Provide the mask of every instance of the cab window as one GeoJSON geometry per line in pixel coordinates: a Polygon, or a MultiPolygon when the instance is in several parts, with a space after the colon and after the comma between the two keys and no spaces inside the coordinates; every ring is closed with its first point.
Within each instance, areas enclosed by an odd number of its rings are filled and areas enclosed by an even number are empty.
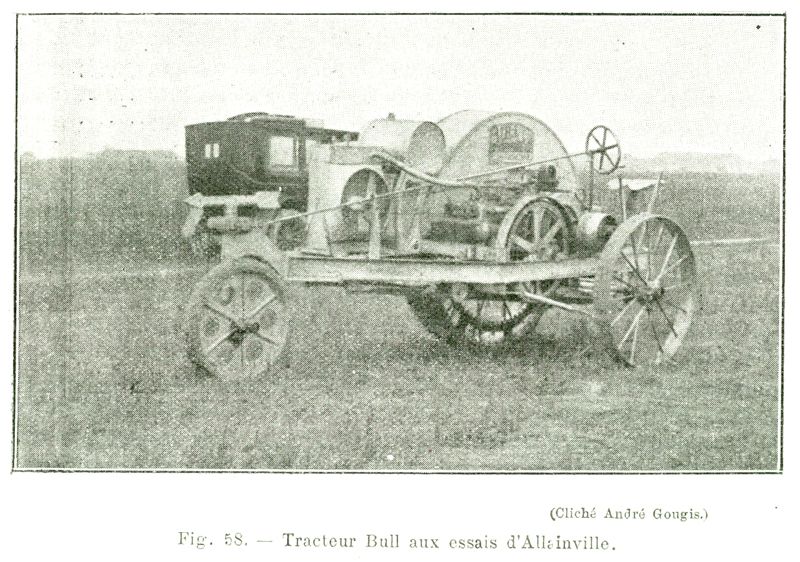
{"type": "Polygon", "coordinates": [[[204,156],[206,159],[215,158],[219,158],[220,154],[220,143],[206,143],[204,147],[204,156]]]}
{"type": "Polygon", "coordinates": [[[296,168],[298,165],[298,145],[297,138],[292,136],[271,136],[268,142],[268,166],[273,167],[285,168],[289,167],[296,168]]]}

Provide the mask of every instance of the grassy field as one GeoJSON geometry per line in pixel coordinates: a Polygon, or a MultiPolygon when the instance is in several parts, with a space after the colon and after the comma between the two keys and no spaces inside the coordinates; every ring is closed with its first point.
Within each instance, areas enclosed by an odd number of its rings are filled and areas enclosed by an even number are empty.
{"type": "Polygon", "coordinates": [[[78,263],[95,263],[99,261],[134,264],[143,261],[185,261],[187,253],[180,241],[179,233],[186,210],[182,200],[188,196],[184,161],[149,157],[145,154],[132,153],[128,156],[41,160],[23,162],[20,169],[19,230],[20,256],[24,269],[38,270],[60,264],[67,257],[78,263]]]}
{"type": "MultiPolygon", "coordinates": [[[[135,153],[128,156],[58,160],[36,160],[24,163],[21,167],[19,210],[20,222],[19,242],[23,269],[30,271],[53,269],[67,258],[78,264],[112,263],[116,266],[140,267],[142,262],[187,263],[192,260],[180,237],[180,229],[187,209],[182,202],[188,194],[184,162],[135,153]]],[[[739,237],[779,237],[780,180],[776,176],[687,173],[676,172],[665,174],[665,186],[661,191],[657,208],[665,210],[685,228],[691,239],[739,237]]],[[[617,206],[616,193],[598,189],[598,194],[612,209],[617,206]]],[[[635,176],[655,178],[659,172],[646,172],[635,176]]]]}
{"type": "MultiPolygon", "coordinates": [[[[174,266],[180,260],[168,252],[116,265],[132,274],[121,277],[93,275],[111,270],[86,259],[39,268],[23,264],[19,301],[18,462],[19,467],[114,468],[605,471],[776,470],[778,461],[780,250],[775,244],[696,248],[705,305],[674,365],[642,370],[621,369],[597,349],[581,352],[593,341],[591,325],[571,316],[548,312],[535,336],[514,350],[479,351],[452,348],[428,335],[399,297],[352,295],[330,288],[296,288],[291,296],[295,320],[290,366],[269,380],[230,384],[194,376],[184,359],[181,308],[202,267],[167,275],[135,275],[138,267],[174,266]]],[[[693,179],[694,205],[667,199],[694,238],[778,236],[778,180],[714,176],[701,186],[693,179]]]]}

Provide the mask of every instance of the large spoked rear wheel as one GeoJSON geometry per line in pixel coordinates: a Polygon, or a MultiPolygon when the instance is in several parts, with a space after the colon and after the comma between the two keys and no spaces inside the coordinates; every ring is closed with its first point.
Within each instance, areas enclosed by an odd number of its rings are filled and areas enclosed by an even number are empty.
{"type": "Polygon", "coordinates": [[[643,213],[629,218],[615,231],[601,254],[599,268],[595,281],[595,308],[603,339],[615,358],[630,366],[657,364],[671,359],[680,346],[688,331],[699,300],[694,257],[687,237],[678,225],[664,217],[643,213]]]}
{"type": "Polygon", "coordinates": [[[203,370],[224,380],[231,380],[264,376],[282,362],[290,325],[288,320],[285,285],[279,274],[270,266],[252,258],[243,258],[224,262],[214,267],[196,287],[189,302],[186,321],[188,352],[190,360],[203,370]]]}
{"type": "Polygon", "coordinates": [[[446,285],[434,290],[419,290],[408,294],[408,302],[415,315],[427,330],[437,337],[452,345],[469,345],[494,346],[518,340],[531,333],[538,323],[547,307],[527,303],[495,296],[489,297],[463,286],[446,285]]]}

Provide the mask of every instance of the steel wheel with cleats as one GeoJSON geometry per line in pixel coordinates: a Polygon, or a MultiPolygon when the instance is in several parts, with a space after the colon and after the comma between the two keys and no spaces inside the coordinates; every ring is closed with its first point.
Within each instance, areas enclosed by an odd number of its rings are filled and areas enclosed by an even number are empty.
{"type": "Polygon", "coordinates": [[[616,230],[602,252],[594,287],[595,308],[603,339],[615,358],[630,366],[657,364],[671,359],[680,346],[687,333],[699,301],[694,257],[687,237],[678,225],[665,217],[643,213],[629,218],[616,230]]]}
{"type": "Polygon", "coordinates": [[[210,374],[226,380],[263,376],[282,360],[289,331],[284,283],[279,274],[271,267],[253,258],[243,258],[224,262],[213,268],[194,290],[187,311],[186,327],[189,358],[196,365],[210,374]]]}
{"type": "Polygon", "coordinates": [[[538,323],[547,307],[527,303],[496,295],[487,295],[465,285],[446,285],[437,290],[415,291],[409,294],[408,302],[416,316],[429,332],[452,345],[482,345],[486,346],[499,345],[522,338],[531,332],[538,323]]]}

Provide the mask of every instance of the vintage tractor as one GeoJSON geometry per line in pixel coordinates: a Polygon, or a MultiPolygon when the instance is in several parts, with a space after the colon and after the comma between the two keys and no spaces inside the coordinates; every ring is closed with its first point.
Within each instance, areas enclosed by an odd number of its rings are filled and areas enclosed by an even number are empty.
{"type": "MultiPolygon", "coordinates": [[[[303,205],[304,184],[272,182],[267,176],[253,178],[262,157],[272,162],[271,146],[255,143],[236,167],[218,174],[214,188],[200,188],[188,201],[194,210],[188,224],[201,225],[221,244],[221,260],[196,287],[186,312],[189,356],[198,367],[221,378],[262,376],[281,363],[292,323],[286,283],[338,285],[353,290],[403,295],[426,330],[453,345],[491,345],[519,341],[534,328],[548,308],[559,308],[592,318],[603,343],[620,362],[632,366],[670,361],[686,334],[699,301],[693,254],[687,237],[675,222],[652,212],[662,180],[624,180],[620,175],[607,184],[615,191],[616,213],[599,205],[595,174],[609,175],[620,167],[621,149],[613,133],[603,125],[591,129],[582,152],[569,154],[555,134],[540,120],[522,113],[461,111],[435,123],[390,118],[373,121],[358,135],[295,124],[297,177],[303,177],[307,163],[307,200],[303,205]],[[278,233],[286,222],[302,233],[302,245],[288,252],[278,233]],[[258,180],[239,193],[241,178],[258,180]],[[583,180],[574,161],[587,160],[583,180]],[[206,212],[215,205],[224,208],[220,214],[206,212]]],[[[213,141],[194,140],[195,158],[216,157],[213,141]]]]}

